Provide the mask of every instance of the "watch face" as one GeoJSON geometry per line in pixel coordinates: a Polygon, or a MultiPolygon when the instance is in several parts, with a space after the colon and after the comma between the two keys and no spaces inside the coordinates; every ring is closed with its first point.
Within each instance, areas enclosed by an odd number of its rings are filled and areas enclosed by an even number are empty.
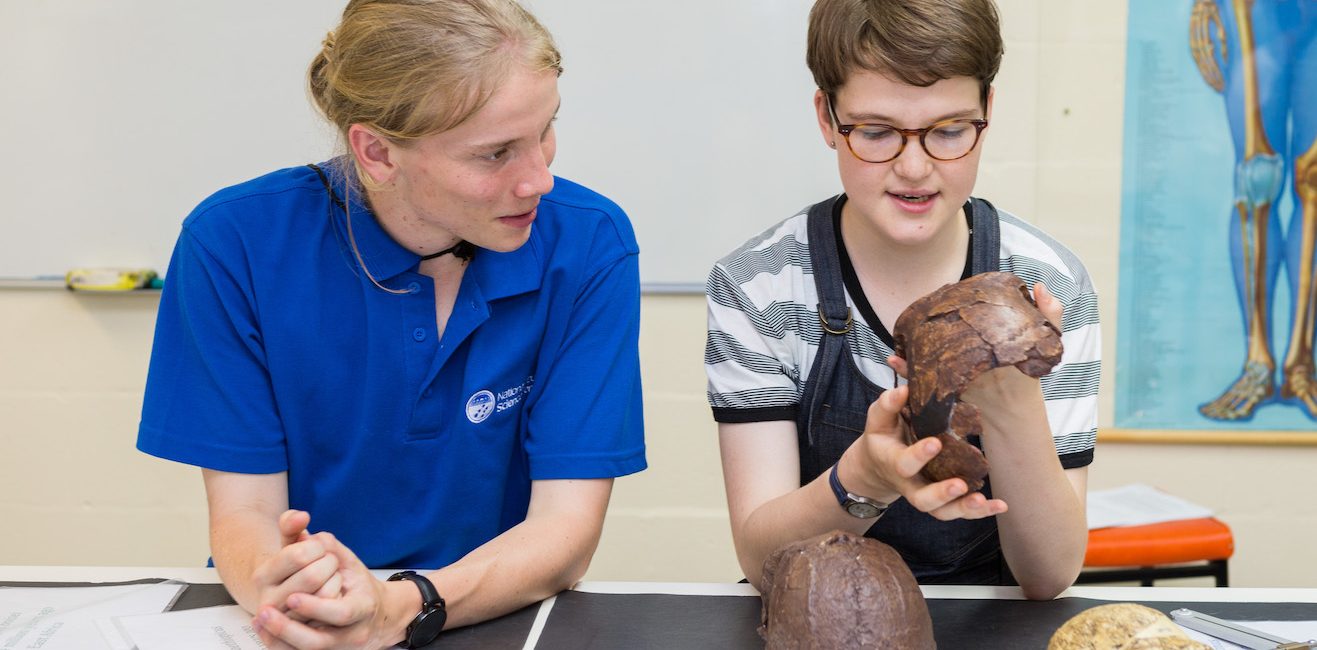
{"type": "Polygon", "coordinates": [[[851,500],[846,505],[846,509],[852,516],[863,519],[874,518],[881,514],[885,508],[882,508],[872,503],[851,500]]]}
{"type": "Polygon", "coordinates": [[[439,635],[446,621],[446,611],[442,609],[434,609],[418,616],[413,622],[409,634],[409,641],[412,648],[424,647],[434,641],[439,635]]]}

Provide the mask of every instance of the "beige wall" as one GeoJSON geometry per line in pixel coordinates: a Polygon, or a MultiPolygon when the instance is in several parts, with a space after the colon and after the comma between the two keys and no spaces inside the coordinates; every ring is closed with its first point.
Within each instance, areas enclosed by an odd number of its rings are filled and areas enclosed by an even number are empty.
{"type": "MultiPolygon", "coordinates": [[[[157,299],[151,295],[101,296],[44,290],[0,290],[0,490],[0,564],[200,565],[207,555],[204,499],[197,469],[144,457],[133,448],[157,299]]],[[[603,541],[588,577],[595,580],[726,581],[740,579],[728,532],[714,426],[704,402],[702,360],[704,304],[699,296],[645,297],[642,340],[650,470],[617,481],[603,541]]],[[[1184,495],[1211,507],[1235,529],[1238,551],[1233,563],[1234,583],[1241,586],[1317,586],[1317,557],[1312,544],[1317,506],[1308,495],[1317,448],[1133,445],[1101,444],[1091,474],[1094,488],[1144,481],[1184,495]]]]}
{"type": "MultiPolygon", "coordinates": [[[[133,447],[156,304],[154,295],[98,296],[46,290],[0,290],[0,523],[0,564],[198,565],[207,557],[204,502],[198,471],[139,455],[133,447]]],[[[1068,244],[1085,260],[1101,295],[1105,356],[1100,425],[1111,424],[1114,368],[1125,15],[1122,3],[1092,3],[1075,0],[1002,0],[1008,51],[1001,75],[978,193],[1038,224],[1068,244]]],[[[642,342],[650,470],[617,481],[604,538],[588,578],[605,580],[724,581],[739,579],[728,532],[714,426],[705,403],[702,366],[704,307],[700,296],[646,296],[643,305],[642,342]]],[[[1238,550],[1233,562],[1234,584],[1242,586],[1317,586],[1317,502],[1308,496],[1317,447],[1247,447],[1102,444],[1091,470],[1091,487],[1102,488],[1143,480],[1211,507],[1234,529],[1238,550]]],[[[7,236],[22,236],[18,217],[5,216],[7,236]]]]}

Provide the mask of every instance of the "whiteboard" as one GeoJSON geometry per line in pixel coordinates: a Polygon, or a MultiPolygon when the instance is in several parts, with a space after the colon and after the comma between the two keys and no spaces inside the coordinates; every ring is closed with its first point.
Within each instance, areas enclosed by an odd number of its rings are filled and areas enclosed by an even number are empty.
{"type": "MultiPolygon", "coordinates": [[[[219,3],[166,0],[45,0],[37,2],[0,2],[0,116],[7,153],[0,162],[4,233],[0,240],[0,278],[57,275],[79,266],[146,266],[164,272],[182,220],[201,199],[222,187],[280,168],[329,158],[337,152],[336,136],[315,111],[305,91],[304,72],[326,32],[336,24],[344,2],[319,0],[225,0],[219,3]]],[[[642,280],[649,285],[700,286],[713,262],[754,234],[839,189],[834,162],[815,127],[811,104],[814,87],[803,61],[808,0],[746,0],[738,2],[605,0],[531,0],[525,3],[554,34],[565,61],[555,174],[586,184],[616,201],[631,215],[640,245],[642,280]]]]}
{"type": "Polygon", "coordinates": [[[805,64],[807,14],[813,0],[669,0],[662,2],[591,0],[533,0],[526,3],[555,36],[566,68],[560,82],[563,104],[558,123],[559,153],[554,166],[558,174],[579,180],[617,201],[632,218],[641,250],[641,279],[647,283],[698,283],[701,287],[714,262],[754,235],[809,205],[841,191],[833,151],[826,147],[816,125],[812,103],[815,86],[805,64]]]}
{"type": "Polygon", "coordinates": [[[174,0],[47,0],[39,2],[0,2],[0,75],[4,96],[0,104],[7,154],[0,159],[0,191],[4,228],[0,243],[0,276],[19,277],[60,273],[77,266],[146,266],[164,272],[182,220],[197,203],[217,189],[279,167],[323,159],[334,149],[334,134],[315,113],[304,90],[303,71],[341,9],[319,0],[181,2],[174,0]]]}

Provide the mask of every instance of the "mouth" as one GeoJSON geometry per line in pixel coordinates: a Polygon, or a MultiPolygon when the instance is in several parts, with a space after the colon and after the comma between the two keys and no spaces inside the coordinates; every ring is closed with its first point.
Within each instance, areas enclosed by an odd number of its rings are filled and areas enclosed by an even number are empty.
{"type": "Polygon", "coordinates": [[[536,217],[537,213],[537,207],[533,207],[527,212],[520,214],[498,217],[499,221],[514,227],[524,227],[530,225],[536,217]]]}
{"type": "Polygon", "coordinates": [[[909,192],[901,191],[894,191],[887,194],[904,202],[914,204],[921,204],[929,202],[937,196],[938,192],[913,191],[909,192]]]}

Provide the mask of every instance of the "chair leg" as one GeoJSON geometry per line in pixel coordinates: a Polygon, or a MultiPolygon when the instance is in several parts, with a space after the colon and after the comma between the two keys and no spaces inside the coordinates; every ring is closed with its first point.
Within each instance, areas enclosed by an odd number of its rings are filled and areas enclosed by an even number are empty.
{"type": "Polygon", "coordinates": [[[1228,572],[1228,560],[1214,560],[1209,563],[1212,568],[1215,581],[1217,587],[1229,587],[1228,572]]]}

